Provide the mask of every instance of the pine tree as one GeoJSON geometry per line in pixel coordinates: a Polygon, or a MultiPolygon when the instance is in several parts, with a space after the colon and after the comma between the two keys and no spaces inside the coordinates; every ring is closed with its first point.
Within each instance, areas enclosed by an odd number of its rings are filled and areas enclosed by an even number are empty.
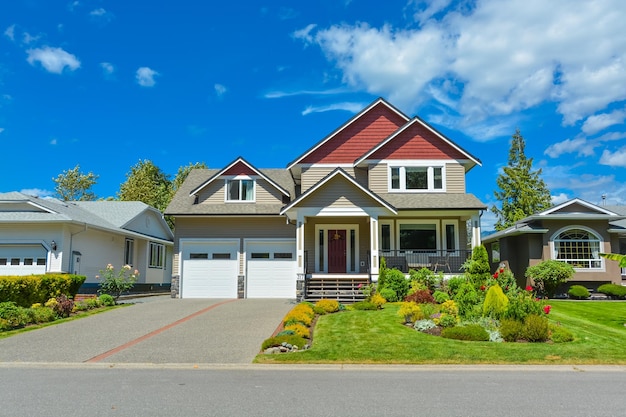
{"type": "Polygon", "coordinates": [[[497,183],[499,190],[494,192],[495,198],[502,204],[499,209],[495,204],[490,209],[498,218],[495,226],[495,230],[502,230],[513,225],[517,221],[536,213],[551,208],[551,196],[546,184],[541,177],[542,169],[532,170],[533,159],[525,156],[525,141],[518,128],[513,136],[509,153],[508,166],[504,167],[504,172],[498,176],[497,183]]]}

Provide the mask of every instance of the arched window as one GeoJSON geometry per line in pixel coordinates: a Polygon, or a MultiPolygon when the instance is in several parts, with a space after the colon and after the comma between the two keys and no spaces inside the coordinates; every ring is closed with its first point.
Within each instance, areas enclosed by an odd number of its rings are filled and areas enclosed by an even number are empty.
{"type": "Polygon", "coordinates": [[[596,234],[589,230],[578,227],[564,230],[556,234],[553,240],[554,246],[554,258],[570,264],[575,268],[590,269],[598,269],[602,268],[602,262],[599,255],[601,240],[596,234]]]}

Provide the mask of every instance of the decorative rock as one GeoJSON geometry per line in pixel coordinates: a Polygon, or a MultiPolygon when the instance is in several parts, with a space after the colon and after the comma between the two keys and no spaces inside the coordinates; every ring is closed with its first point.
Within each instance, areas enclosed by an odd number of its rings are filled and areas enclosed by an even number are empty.
{"type": "Polygon", "coordinates": [[[287,347],[283,346],[282,346],[279,348],[281,353],[285,353],[290,351],[289,350],[287,347]]]}
{"type": "Polygon", "coordinates": [[[304,347],[305,350],[307,350],[311,347],[310,346],[309,344],[305,344],[304,347]]]}
{"type": "Polygon", "coordinates": [[[280,353],[280,349],[276,347],[269,347],[271,348],[267,348],[264,352],[264,354],[275,354],[280,353]]]}

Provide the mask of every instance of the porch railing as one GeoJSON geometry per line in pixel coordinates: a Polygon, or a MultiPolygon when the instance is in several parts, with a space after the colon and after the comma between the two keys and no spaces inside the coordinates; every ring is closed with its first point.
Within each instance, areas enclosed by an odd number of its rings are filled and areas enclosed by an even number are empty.
{"type": "Polygon", "coordinates": [[[422,268],[428,268],[435,272],[442,272],[446,274],[457,274],[463,272],[461,267],[472,254],[472,250],[379,250],[380,257],[385,258],[387,268],[395,268],[407,274],[410,269],[418,270],[422,268]]]}

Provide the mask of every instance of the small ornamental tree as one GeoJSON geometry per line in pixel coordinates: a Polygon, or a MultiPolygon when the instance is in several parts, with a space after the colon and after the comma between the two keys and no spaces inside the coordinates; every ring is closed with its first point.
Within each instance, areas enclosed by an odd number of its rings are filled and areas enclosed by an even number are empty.
{"type": "Polygon", "coordinates": [[[487,251],[484,245],[474,247],[471,258],[464,263],[463,267],[468,278],[477,288],[491,278],[490,267],[487,251]]]}
{"type": "Polygon", "coordinates": [[[108,264],[105,270],[100,270],[101,276],[96,276],[97,279],[101,279],[98,291],[99,294],[107,294],[113,297],[116,302],[121,294],[132,289],[139,275],[139,271],[135,269],[132,273],[130,265],[125,265],[116,273],[112,264],[108,264]]]}
{"type": "Polygon", "coordinates": [[[496,285],[491,286],[487,292],[483,305],[483,315],[485,316],[492,317],[497,319],[501,318],[507,309],[508,303],[509,305],[509,300],[499,285],[495,284],[496,285]]]}
{"type": "Polygon", "coordinates": [[[575,273],[574,269],[570,264],[555,260],[547,260],[526,269],[525,277],[532,279],[537,289],[542,293],[548,297],[553,297],[557,288],[562,284],[568,281],[575,273]]]}

